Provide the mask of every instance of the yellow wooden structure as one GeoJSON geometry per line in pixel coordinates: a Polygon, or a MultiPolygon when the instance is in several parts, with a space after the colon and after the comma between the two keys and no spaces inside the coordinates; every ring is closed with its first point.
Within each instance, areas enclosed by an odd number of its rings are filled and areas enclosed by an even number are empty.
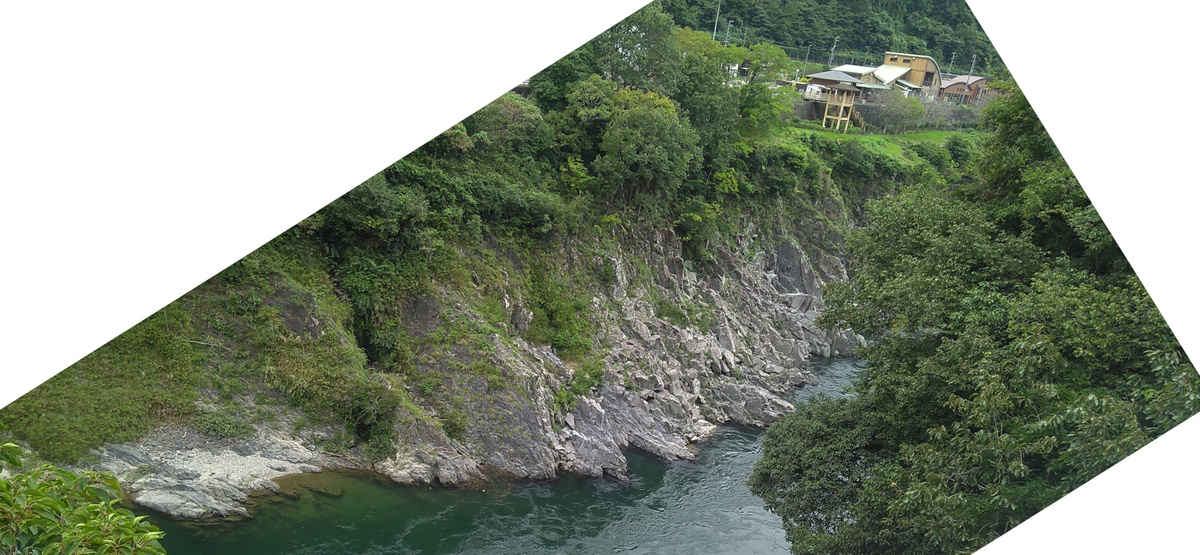
{"type": "Polygon", "coordinates": [[[840,129],[844,133],[848,130],[851,124],[850,120],[854,113],[854,101],[857,93],[847,91],[832,90],[820,95],[820,100],[826,103],[825,111],[822,126],[828,128],[832,125],[832,129],[836,131],[840,129]]]}

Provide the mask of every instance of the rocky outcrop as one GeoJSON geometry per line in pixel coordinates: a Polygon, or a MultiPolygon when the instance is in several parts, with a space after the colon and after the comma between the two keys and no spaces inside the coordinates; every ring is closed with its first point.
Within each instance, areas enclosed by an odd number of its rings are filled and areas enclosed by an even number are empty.
{"type": "Polygon", "coordinates": [[[341,458],[322,453],[294,437],[266,427],[259,429],[253,437],[234,440],[216,439],[185,428],[167,427],[158,430],[133,445],[107,445],[97,451],[97,469],[113,473],[120,481],[125,493],[139,505],[174,517],[188,519],[249,516],[244,506],[249,494],[262,490],[277,491],[278,485],[271,479],[290,474],[320,472],[322,468],[363,468],[363,462],[352,458],[341,458]]]}
{"type": "MultiPolygon", "coordinates": [[[[717,250],[715,268],[703,273],[682,257],[680,243],[669,230],[639,241],[629,241],[599,257],[564,251],[558,270],[565,276],[585,265],[608,277],[586,299],[603,375],[602,384],[581,395],[566,393],[578,368],[563,362],[554,350],[522,339],[521,334],[536,324],[534,314],[516,286],[502,296],[506,316],[489,336],[415,352],[416,376],[425,376],[421,384],[403,381],[415,400],[396,409],[396,454],[371,464],[358,447],[333,457],[318,446],[340,433],[332,429],[305,436],[288,425],[299,413],[258,425],[252,438],[221,440],[186,429],[162,429],[134,445],[109,445],[99,451],[97,468],[115,473],[137,504],[180,518],[245,517],[248,494],[275,488],[273,477],[334,467],[370,468],[400,483],[466,485],[499,473],[530,479],[550,479],[563,472],[624,478],[629,469],[622,449],[637,448],[669,460],[694,459],[694,444],[708,438],[717,426],[728,422],[763,428],[794,409],[783,397],[814,380],[807,368],[810,357],[849,357],[865,340],[849,330],[824,330],[815,323],[825,307],[823,284],[846,275],[840,260],[823,255],[814,260],[796,243],[783,241],[764,249],[749,230],[736,248],[717,250]],[[416,395],[418,386],[440,393],[416,395]]],[[[450,325],[482,321],[459,292],[445,291],[409,300],[401,309],[406,333],[419,341],[450,325]]],[[[301,337],[319,337],[324,331],[320,320],[302,311],[313,303],[288,297],[275,298],[288,328],[301,337]]]]}
{"type": "MultiPolygon", "coordinates": [[[[463,475],[475,476],[476,468],[490,468],[523,478],[546,479],[564,471],[585,475],[622,477],[628,472],[623,448],[637,448],[669,460],[695,458],[692,444],[707,438],[718,425],[728,422],[763,428],[794,409],[784,395],[814,380],[807,368],[810,357],[849,357],[865,340],[848,330],[824,330],[814,323],[825,307],[822,285],[846,275],[840,260],[822,257],[815,263],[795,243],[784,242],[767,250],[719,251],[721,274],[701,277],[680,254],[678,242],[670,231],[589,261],[579,253],[568,253],[562,258],[601,268],[613,280],[589,300],[589,313],[599,331],[599,343],[603,345],[604,384],[576,400],[573,407],[556,407],[554,393],[566,387],[573,372],[551,349],[531,344],[516,335],[530,326],[534,315],[518,295],[504,297],[510,314],[508,334],[496,334],[489,338],[495,354],[492,360],[513,386],[504,392],[489,391],[482,379],[453,371],[452,366],[472,363],[472,357],[450,352],[455,361],[436,370],[452,377],[454,389],[470,399],[464,407],[472,416],[461,439],[450,441],[439,428],[419,423],[397,427],[402,448],[396,457],[375,465],[382,472],[403,483],[461,482],[454,471],[450,482],[439,478],[439,468],[465,468],[463,475]],[[676,306],[675,322],[664,317],[662,306],[676,306]],[[414,441],[414,428],[424,430],[414,441]]],[[[462,307],[448,294],[442,301],[450,313],[462,307]]],[[[418,323],[426,317],[415,313],[409,319],[418,323]]]]}

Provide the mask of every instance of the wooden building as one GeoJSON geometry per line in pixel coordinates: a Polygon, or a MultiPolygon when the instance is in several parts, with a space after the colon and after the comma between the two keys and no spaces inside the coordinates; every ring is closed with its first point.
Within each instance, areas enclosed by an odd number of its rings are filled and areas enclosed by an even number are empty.
{"type": "Polygon", "coordinates": [[[862,66],[850,64],[845,64],[831,69],[831,71],[841,72],[857,79],[865,83],[880,83],[874,74],[876,68],[869,66],[862,66]]]}
{"type": "MultiPolygon", "coordinates": [[[[930,56],[893,52],[885,52],[883,66],[877,69],[875,74],[883,78],[880,73],[885,72],[887,77],[891,77],[891,81],[902,80],[909,84],[920,88],[923,93],[929,96],[938,96],[942,86],[939,68],[935,60],[930,56]]],[[[892,85],[890,81],[883,81],[884,84],[892,85]]]]}
{"type": "Polygon", "coordinates": [[[963,104],[974,104],[986,98],[988,92],[986,88],[988,78],[979,76],[970,76],[970,82],[967,75],[961,75],[944,82],[939,95],[940,100],[963,104]]]}

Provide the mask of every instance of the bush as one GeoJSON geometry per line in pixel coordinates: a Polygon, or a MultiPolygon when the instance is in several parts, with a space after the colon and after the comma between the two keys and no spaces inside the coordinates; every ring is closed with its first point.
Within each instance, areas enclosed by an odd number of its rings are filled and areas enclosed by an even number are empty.
{"type": "Polygon", "coordinates": [[[446,409],[441,416],[440,420],[444,433],[451,439],[460,441],[465,439],[468,423],[466,414],[457,409],[446,409]]]}
{"type": "Polygon", "coordinates": [[[120,486],[111,474],[88,472],[79,475],[61,468],[46,464],[21,472],[24,463],[21,450],[17,445],[9,443],[0,446],[0,466],[14,473],[9,479],[0,480],[0,551],[7,553],[39,553],[43,555],[57,555],[79,553],[121,553],[141,555],[165,554],[158,540],[164,535],[159,529],[117,505],[120,501],[120,486]]]}
{"type": "Polygon", "coordinates": [[[206,434],[222,438],[236,438],[248,436],[254,432],[254,427],[248,422],[225,410],[219,409],[212,410],[200,409],[195,417],[194,421],[198,429],[206,434]]]}

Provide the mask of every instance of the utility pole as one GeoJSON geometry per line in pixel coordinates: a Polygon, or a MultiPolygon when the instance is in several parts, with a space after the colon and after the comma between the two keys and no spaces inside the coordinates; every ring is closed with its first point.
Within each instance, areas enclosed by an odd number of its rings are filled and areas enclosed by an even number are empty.
{"type": "Polygon", "coordinates": [[[716,14],[714,21],[714,26],[712,36],[712,40],[715,41],[716,39],[717,27],[718,27],[720,11],[720,0],[718,0],[718,4],[716,14]]]}
{"type": "Polygon", "coordinates": [[[964,94],[960,100],[960,104],[965,103],[967,96],[970,92],[970,81],[973,74],[973,69],[975,65],[975,54],[973,54],[970,68],[966,82],[964,85],[964,94]]]}
{"type": "Polygon", "coordinates": [[[724,42],[723,44],[726,45],[728,44],[729,36],[730,32],[730,28],[733,21],[734,20],[730,19],[727,22],[727,27],[724,42]]]}
{"type": "Polygon", "coordinates": [[[831,53],[828,65],[832,67],[834,62],[834,52],[836,51],[836,47],[837,43],[841,36],[835,38],[834,44],[831,49],[831,53]]]}
{"type": "Polygon", "coordinates": [[[947,72],[949,73],[953,73],[953,65],[955,61],[956,57],[956,52],[952,51],[952,55],[947,72]]]}
{"type": "Polygon", "coordinates": [[[806,54],[803,68],[800,77],[801,79],[805,77],[807,66],[809,59],[809,53],[811,49],[811,44],[808,44],[806,50],[806,54]]]}

